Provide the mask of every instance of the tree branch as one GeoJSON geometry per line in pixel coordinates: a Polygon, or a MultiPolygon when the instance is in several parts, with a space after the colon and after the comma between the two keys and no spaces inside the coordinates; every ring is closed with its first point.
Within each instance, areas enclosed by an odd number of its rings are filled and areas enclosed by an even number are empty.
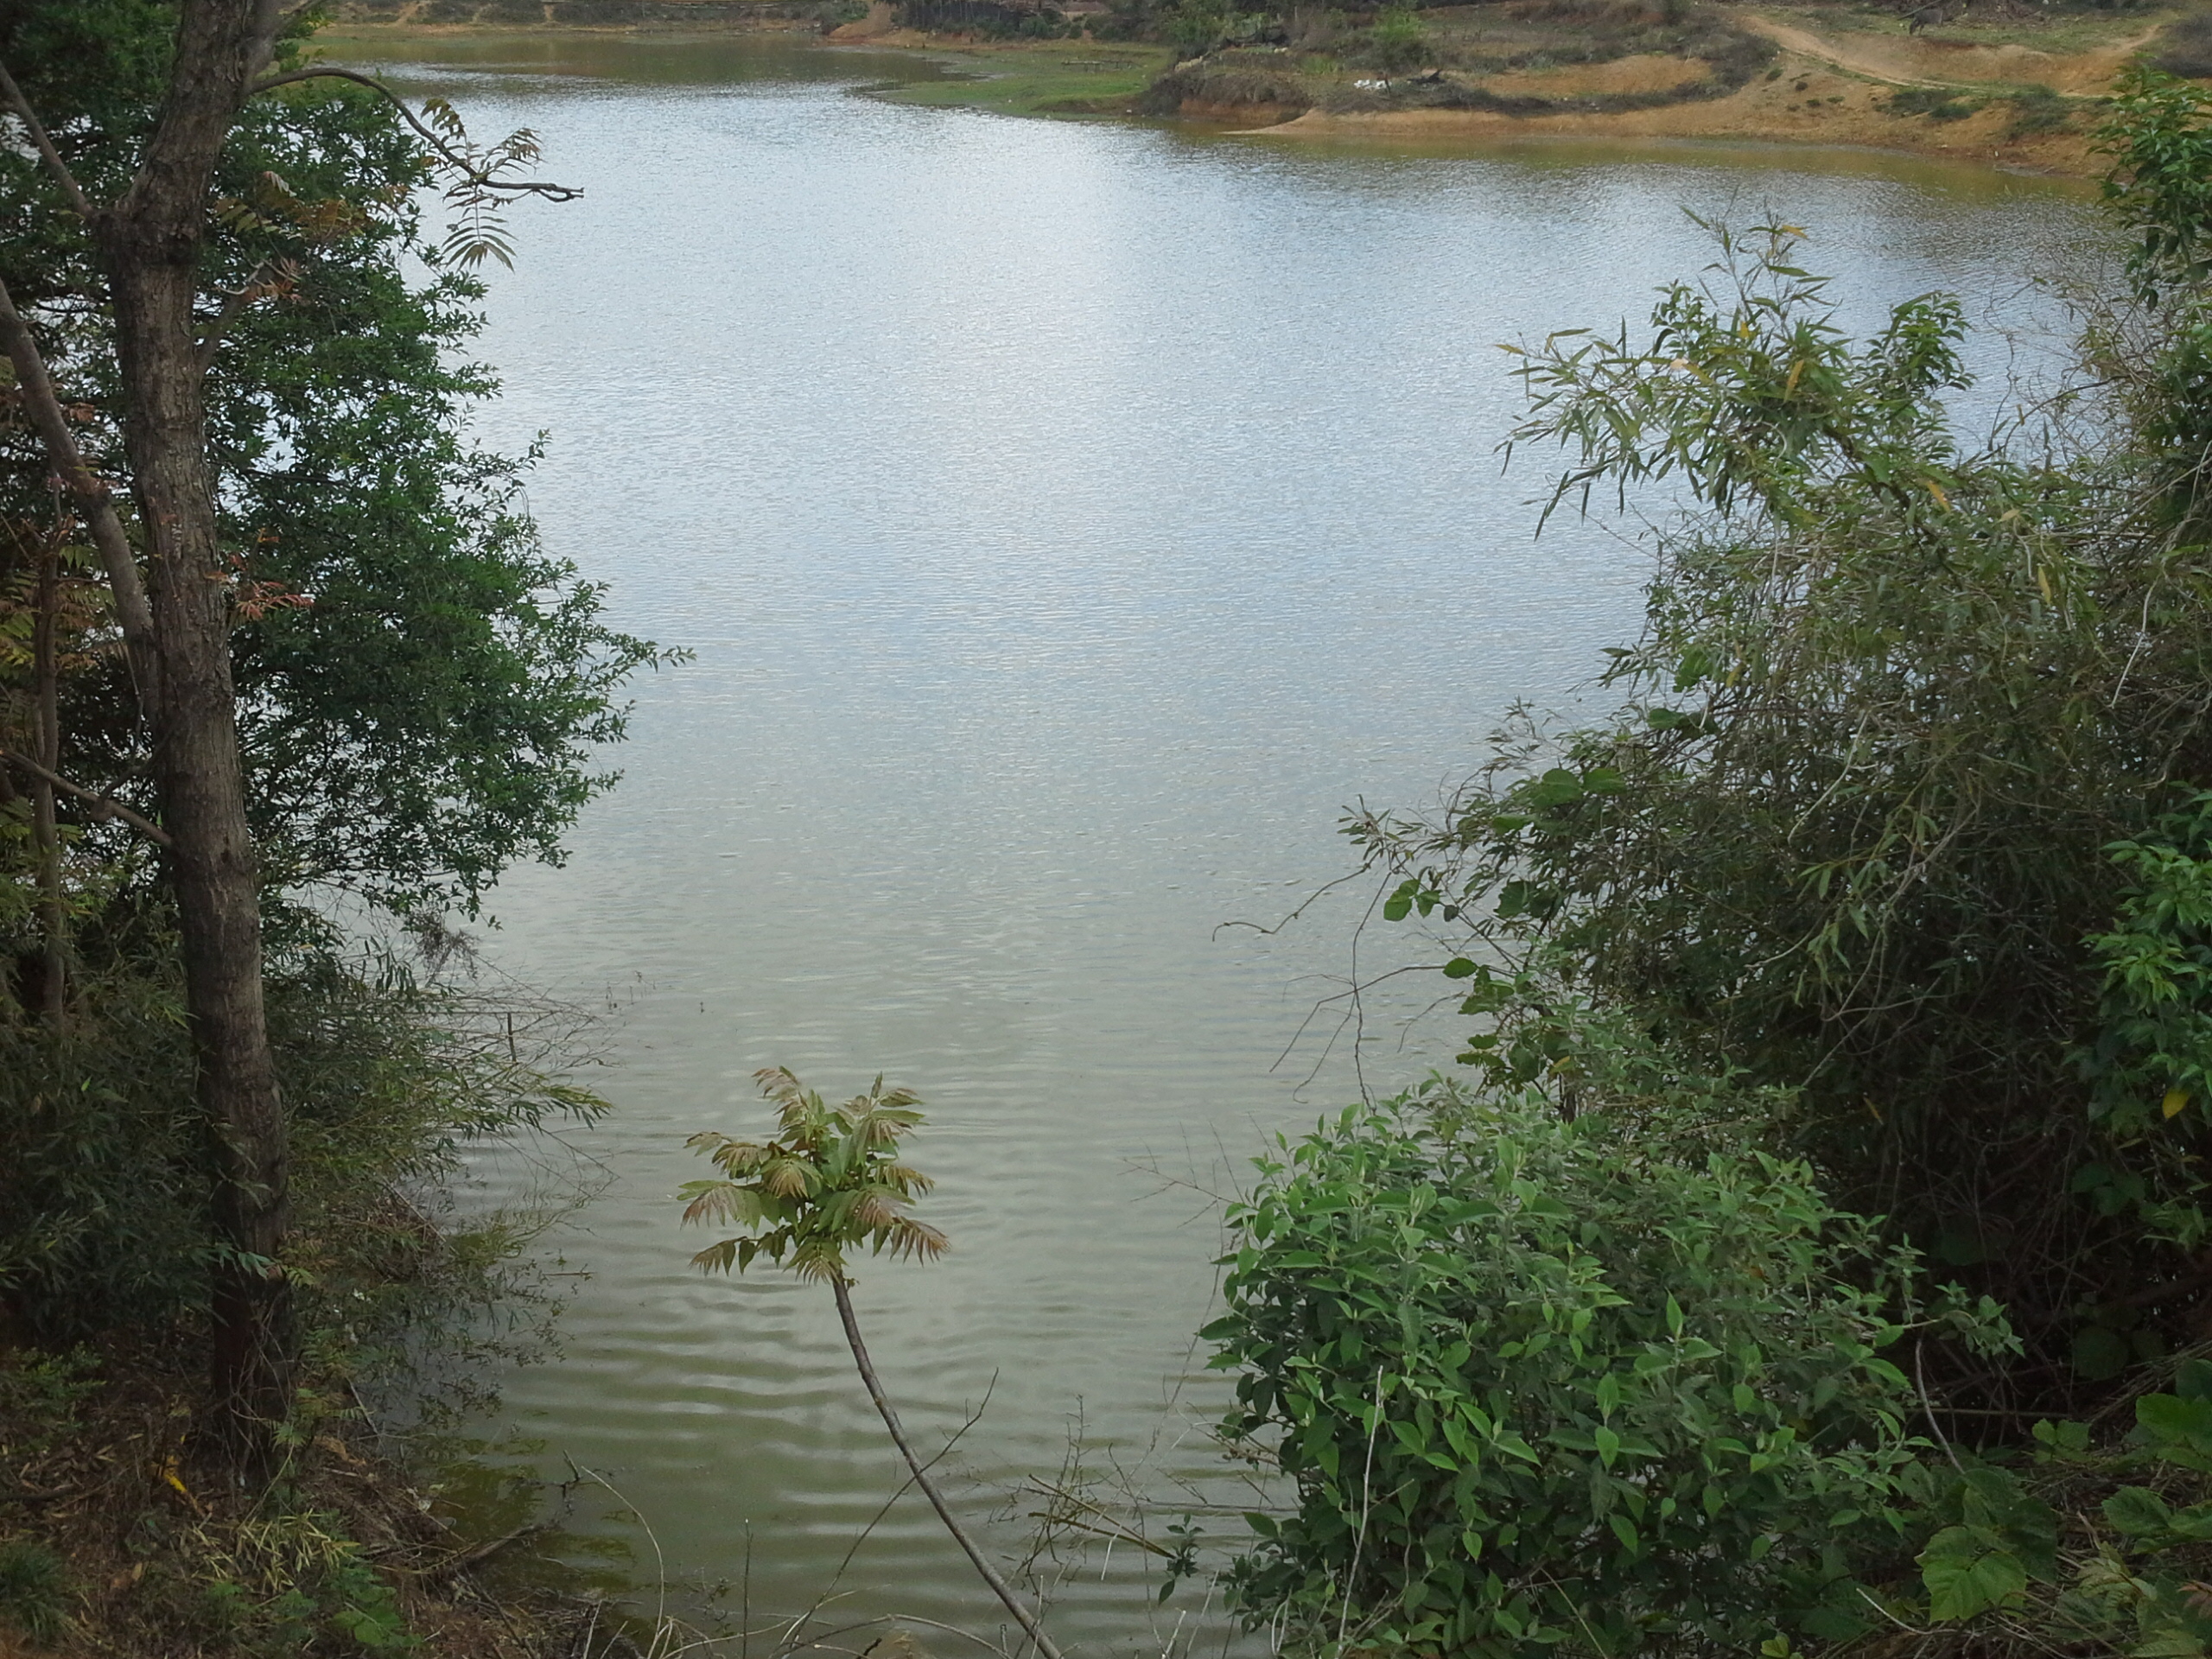
{"type": "Polygon", "coordinates": [[[208,320],[197,344],[202,372],[212,365],[219,346],[238,317],[256,300],[272,291],[266,284],[276,272],[278,264],[273,259],[265,259],[259,263],[238,290],[218,289],[223,302],[215,315],[208,320]]]}
{"type": "Polygon", "coordinates": [[[118,818],[165,848],[174,845],[169,833],[120,803],[64,778],[25,756],[5,749],[0,749],[0,760],[10,762],[61,792],[87,803],[96,817],[118,818]]]}
{"type": "Polygon", "coordinates": [[[381,95],[395,107],[415,132],[473,185],[516,195],[536,194],[554,201],[569,201],[582,195],[581,188],[543,181],[504,181],[497,178],[454,149],[413,111],[399,96],[380,80],[359,72],[330,67],[316,66],[266,77],[246,88],[249,98],[283,86],[316,79],[337,79],[359,85],[381,95]]]}
{"type": "Polygon", "coordinates": [[[156,715],[159,694],[154,624],[141,573],[115,507],[109,486],[91,471],[68,429],[67,417],[27,322],[17,310],[3,280],[0,280],[0,345],[14,366],[19,397],[41,440],[55,474],[76,500],[89,525],[109,580],[143,712],[149,720],[156,715]]]}
{"type": "Polygon", "coordinates": [[[4,98],[6,105],[25,124],[45,165],[60,184],[73,211],[88,222],[93,215],[92,207],[20,88],[3,64],[0,64],[0,98],[4,98]]]}
{"type": "Polygon", "coordinates": [[[302,9],[297,3],[288,10],[279,0],[257,0],[251,39],[255,60],[247,71],[249,78],[257,75],[273,59],[276,36],[281,28],[292,14],[302,9]]]}

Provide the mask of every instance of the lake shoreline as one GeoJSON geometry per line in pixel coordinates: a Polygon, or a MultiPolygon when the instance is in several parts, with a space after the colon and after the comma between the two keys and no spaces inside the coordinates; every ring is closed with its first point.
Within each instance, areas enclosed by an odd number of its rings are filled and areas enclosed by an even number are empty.
{"type": "MultiPolygon", "coordinates": [[[[340,16],[323,35],[331,44],[473,36],[749,35],[785,37],[834,52],[861,50],[926,59],[952,73],[944,78],[868,85],[866,95],[900,103],[1063,120],[1164,120],[1217,132],[1310,143],[1409,143],[1424,146],[1614,139],[1907,156],[2027,176],[2092,180],[2104,170],[2084,128],[2089,102],[2126,60],[2138,40],[2067,55],[1923,37],[1825,38],[1778,15],[1745,14],[1746,25],[1775,42],[1775,68],[1729,92],[1626,110],[1562,109],[1529,113],[1478,107],[1391,107],[1392,82],[1359,81],[1350,96],[1313,95],[1309,103],[1248,88],[1257,53],[1235,52],[1179,65],[1160,47],[1086,39],[1007,41],[891,27],[880,7],[871,18],[827,31],[793,8],[746,8],[747,16],[639,23],[432,23],[340,16]],[[1936,86],[1913,75],[1918,55],[1967,62],[1977,75],[1962,103],[1931,115],[1897,108],[1900,89],[1936,86]],[[2024,120],[2021,97],[2062,86],[2072,111],[2057,130],[2024,120]]],[[[1548,72],[1562,94],[1577,91],[1573,69],[1548,72]]]]}

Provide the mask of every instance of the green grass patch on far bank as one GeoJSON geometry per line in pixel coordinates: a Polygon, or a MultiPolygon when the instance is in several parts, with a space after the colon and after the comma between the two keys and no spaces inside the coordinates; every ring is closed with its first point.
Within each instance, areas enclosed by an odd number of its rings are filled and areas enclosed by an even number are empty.
{"type": "Polygon", "coordinates": [[[957,72],[959,78],[887,84],[868,89],[871,94],[898,103],[938,107],[970,107],[1021,116],[1120,114],[1167,65],[1169,54],[1159,47],[1115,42],[1055,41],[956,48],[931,54],[957,72]]]}

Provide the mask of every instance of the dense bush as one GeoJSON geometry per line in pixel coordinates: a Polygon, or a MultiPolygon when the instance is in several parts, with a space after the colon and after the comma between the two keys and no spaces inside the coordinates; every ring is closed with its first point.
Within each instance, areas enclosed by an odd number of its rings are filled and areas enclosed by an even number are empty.
{"type": "Polygon", "coordinates": [[[1400,73],[1429,62],[1433,55],[1428,37],[1415,12],[1407,6],[1392,6],[1379,11],[1368,32],[1366,41],[1359,54],[1363,62],[1386,73],[1400,73]]]}
{"type": "MultiPolygon", "coordinates": [[[[2202,143],[2187,114],[2138,101],[2124,118],[2140,143],[2126,207],[2171,292],[2105,312],[2075,384],[2031,423],[1977,446],[1955,429],[1948,400],[1962,385],[1961,309],[1942,295],[1909,301],[1863,343],[1837,328],[1824,283],[1798,267],[1793,232],[1727,238],[1719,280],[1666,289],[1645,343],[1571,332],[1524,359],[1536,412],[1517,439],[1568,446],[1554,505],[1654,480],[1679,486],[1699,509],[1662,534],[1643,637],[1613,652],[1604,681],[1625,698],[1615,720],[1573,733],[1522,728],[1437,823],[1365,819],[1354,830],[1399,878],[1390,912],[1439,923],[1465,971],[1535,969],[1535,1003],[1565,988],[1628,1016],[1680,1051],[1802,1093],[1792,1144],[1830,1175],[1838,1203],[1871,1213],[2009,1308],[2029,1362],[1997,1370],[1946,1355],[1935,1366],[1956,1405],[2062,1411],[2108,1370],[2113,1331],[2145,1353],[2183,1330],[2206,1287],[2186,1244],[2141,1206],[2192,1202],[2209,1116],[2202,1097],[2119,1141],[2096,1119],[2081,1057],[2106,1040],[2106,968],[2085,941],[2112,931],[2139,871],[2107,849],[2149,838],[2212,774],[2202,688],[2212,677],[2212,589],[2193,492],[2205,447],[2196,421],[2194,232],[2187,231],[2202,143]],[[2117,1206],[2086,1192],[2110,1173],[2133,1197],[2117,1206]]],[[[1509,1032],[1536,1017],[1514,996],[1468,1001],[1467,1013],[1509,1032]]]]}
{"type": "MultiPolygon", "coordinates": [[[[189,1329],[207,1294],[204,1125],[191,1091],[188,1043],[175,976],[156,932],[79,983],[70,1023],[57,1032],[0,1002],[0,1306],[22,1336],[56,1344],[117,1327],[189,1329]]],[[[313,1304],[346,1303],[332,1318],[362,1332],[431,1243],[405,1195],[447,1177],[464,1141],[517,1132],[558,1116],[594,1114],[598,1103],[522,1064],[482,1031],[465,998],[419,979],[390,957],[339,957],[327,944],[307,941],[274,960],[268,986],[272,1035],[294,1131],[297,1276],[313,1304]]]]}
{"type": "Polygon", "coordinates": [[[1384,916],[1426,927],[1471,1022],[1462,1082],[1341,1119],[1270,1161],[1234,1223],[1220,1359],[1240,1371],[1238,1432],[1292,1477],[1298,1503],[1234,1573],[1245,1609],[1313,1649],[1482,1655],[1789,1652],[1878,1623],[1885,1653],[2202,1655],[2212,1637],[2212,1370],[2197,1363],[2212,1287],[2203,1162],[2212,1147],[2212,99],[2140,70],[2124,80],[2102,139],[2118,163],[2106,192],[2128,241],[2123,291],[2084,296],[2077,363],[1987,440],[1959,431],[1964,315],[1945,295],[1907,300],[1867,339],[1847,337],[1789,226],[1728,234],[1709,280],[1664,289],[1646,340],[1570,330],[1523,353],[1533,413],[1515,440],[1566,447],[1552,508],[1663,482],[1689,509],[1660,532],[1643,636],[1610,653],[1614,716],[1566,732],[1522,717],[1434,822],[1362,815],[1350,829],[1387,873],[1384,916]],[[1920,1306],[1916,1262],[1970,1287],[1920,1306]],[[1992,1343],[1993,1298],[2018,1336],[1992,1343]]]}
{"type": "Polygon", "coordinates": [[[1263,1440],[1297,1490],[1294,1515],[1253,1517],[1263,1540],[1233,1575],[1248,1614],[1294,1625],[1306,1643],[1454,1654],[1753,1649],[1783,1624],[1841,1635],[1860,1628],[1853,1563],[1899,1548],[1918,1446],[1904,1427],[1912,1389],[1887,1353],[1928,1321],[1913,1256],[1827,1203],[1807,1167],[1755,1149],[1703,1150],[1729,1115],[1764,1105],[1724,1082],[1671,1074],[1648,1052],[1631,1064],[1616,1038],[1585,1027],[1583,1053],[1607,1057],[1572,1121],[1532,1090],[1472,1095],[1442,1082],[1373,1109],[1353,1109],[1266,1162],[1252,1197],[1232,1211],[1225,1315],[1205,1332],[1238,1376],[1235,1437],[1263,1440]],[[1656,1114],[1628,1106],[1656,1088],[1666,1103],[1656,1114]]]}
{"type": "Polygon", "coordinates": [[[2133,1402],[2133,1430],[2121,1436],[2078,1422],[2035,1423],[2029,1453],[1935,1465],[1937,1491],[1924,1516],[1932,1532],[1917,1557],[1916,1580],[1866,1592],[1870,1602],[1918,1638],[1904,1650],[1924,1654],[2117,1654],[2199,1659],[2212,1649],[2212,1611],[2202,1583],[2212,1560],[2212,1364],[2190,1359],[2175,1369],[2171,1392],[2149,1391],[2133,1402]]]}
{"type": "Polygon", "coordinates": [[[2155,42],[2154,67],[2166,74],[2193,79],[2212,79],[2212,13],[2198,10],[2185,13],[2165,26],[2155,42]]]}
{"type": "MultiPolygon", "coordinates": [[[[535,1064],[566,1023],[557,1012],[509,1002],[499,1013],[379,956],[342,956],[297,918],[267,977],[272,1036],[293,1130],[292,1229],[283,1266],[300,1305],[306,1353],[278,1482],[232,1506],[193,1460],[186,1431],[201,1413],[211,1247],[205,1222],[206,1128],[190,1086],[188,1036],[158,918],[124,930],[121,903],[80,946],[68,1020],[59,1028],[0,1001],[0,1485],[11,1491],[76,1491],[80,1498],[0,1520],[0,1649],[9,1626],[36,1637],[80,1611],[116,1651],[267,1656],[413,1649],[390,1568],[391,1525],[362,1454],[373,1449],[356,1403],[362,1395],[404,1400],[406,1421],[430,1425],[483,1399],[482,1363],[530,1357],[541,1344],[547,1307],[515,1259],[534,1216],[502,1212],[441,1228],[423,1213],[465,1143],[598,1110],[598,1102],[548,1079],[535,1064]]],[[[436,1553],[453,1545],[425,1519],[436,1553]]]]}

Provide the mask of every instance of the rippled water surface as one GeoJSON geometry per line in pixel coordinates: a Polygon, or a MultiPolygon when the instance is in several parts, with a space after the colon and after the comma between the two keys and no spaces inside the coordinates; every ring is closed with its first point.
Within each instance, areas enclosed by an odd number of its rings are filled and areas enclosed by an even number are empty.
{"type": "MultiPolygon", "coordinates": [[[[669,1194],[697,1170],[683,1136],[762,1124],[748,1074],[771,1063],[846,1093],[880,1071],[923,1093],[932,1114],[914,1159],[943,1179],[929,1211],[957,1243],[942,1265],[863,1269],[861,1316],[911,1426],[939,1441],[988,1393],[989,1408],[947,1465],[978,1518],[1026,1471],[1057,1469],[1072,1426],[1141,1471],[1174,1519],[1173,1473],[1212,1468],[1200,1431],[1225,1396],[1194,1353],[1219,1231],[1208,1187],[1227,1183],[1262,1141],[1357,1094],[1412,1079],[1449,1051],[1449,1024],[1402,1029],[1425,988],[1379,993],[1362,1041],[1306,1014],[1346,975],[1366,889],[1339,893],[1281,936],[1217,929],[1228,919],[1273,921],[1348,863],[1335,824],[1347,803],[1430,803],[1516,697],[1560,706],[1635,620],[1645,556],[1630,538],[1575,524],[1530,539],[1541,457],[1502,478],[1493,450],[1517,408],[1497,340],[1643,313],[1653,285],[1703,265],[1710,245],[1682,212],[1804,224],[1859,325],[1906,295],[1951,287],[1975,315],[2031,328],[2056,311],[2027,282],[2073,256],[2089,221],[2078,191],[1863,156],[1595,148],[1420,153],[901,108],[851,94],[850,83],[935,72],[914,60],[772,45],[599,37],[391,44],[410,86],[454,96],[480,135],[528,124],[581,202],[520,211],[518,269],[495,280],[485,353],[505,375],[486,435],[509,448],[551,434],[530,499],[553,549],[610,586],[616,620],[696,659],[642,683],[621,788],[586,813],[566,869],[518,872],[499,892],[489,955],[507,972],[611,1009],[597,1086],[618,1109],[584,1140],[608,1185],[559,1239],[576,1287],[562,1360],[507,1382],[504,1422],[609,1477],[657,1532],[672,1573],[742,1576],[755,1610],[805,1607],[899,1481],[821,1292],[772,1280],[702,1281],[669,1194]]],[[[1001,1621],[912,1494],[854,1557],[839,1607],[997,1628],[1001,1621]]],[[[1142,1644],[1147,1625],[1126,1551],[1064,1590],[1059,1626],[1095,1651],[1142,1644]]],[[[1361,947],[1369,970],[1402,959],[1381,927],[1361,947]]]]}

